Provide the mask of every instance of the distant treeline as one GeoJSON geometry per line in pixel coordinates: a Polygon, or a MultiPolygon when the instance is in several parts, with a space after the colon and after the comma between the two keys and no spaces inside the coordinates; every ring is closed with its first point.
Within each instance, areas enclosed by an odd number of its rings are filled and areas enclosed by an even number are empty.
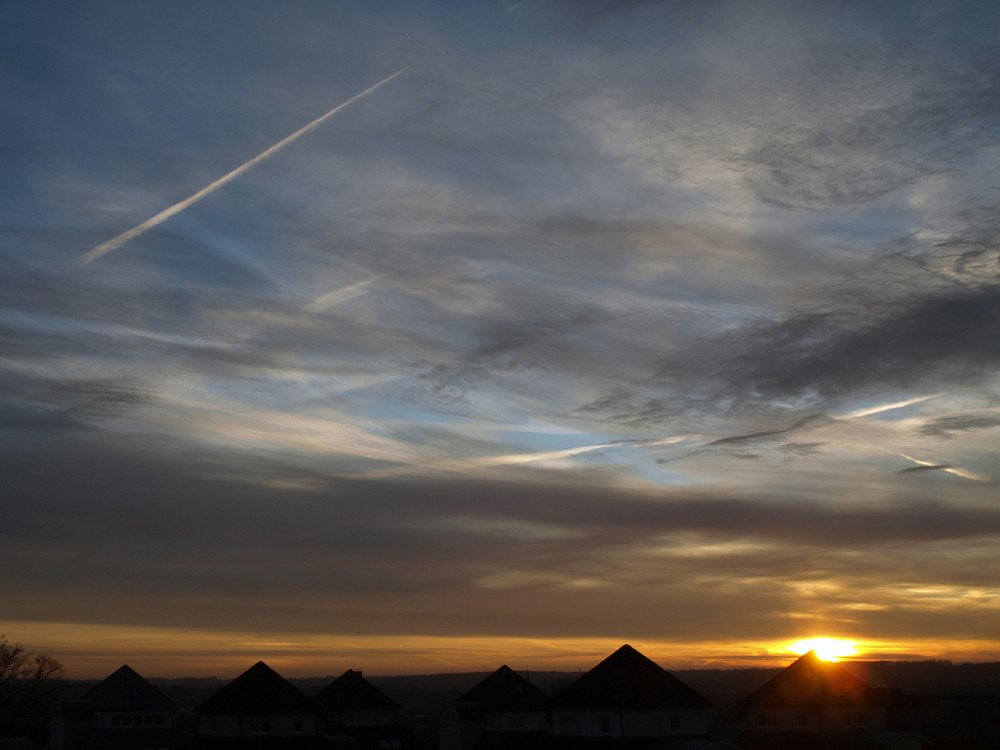
{"type": "MultiPolygon", "coordinates": [[[[845,661],[840,664],[872,687],[890,686],[902,688],[906,694],[977,693],[1000,694],[1000,662],[955,664],[949,661],[931,660],[925,661],[845,661]]],[[[410,712],[433,712],[446,703],[454,700],[490,673],[481,672],[391,676],[365,676],[369,681],[410,712]]],[[[746,668],[670,670],[680,679],[721,707],[728,705],[747,696],[780,671],[782,667],[750,667],[746,668]]],[[[230,680],[215,678],[186,678],[168,679],[155,677],[148,680],[183,708],[192,708],[227,684],[230,680]]],[[[582,672],[520,670],[521,674],[552,696],[580,676],[582,672]]],[[[309,678],[288,678],[291,682],[310,696],[333,680],[336,674],[309,678]]],[[[83,693],[93,682],[67,683],[66,693],[83,693]]]]}

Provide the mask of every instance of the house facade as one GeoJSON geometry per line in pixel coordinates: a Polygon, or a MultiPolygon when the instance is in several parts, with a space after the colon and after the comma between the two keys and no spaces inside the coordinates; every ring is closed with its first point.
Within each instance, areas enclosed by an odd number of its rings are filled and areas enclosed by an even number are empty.
{"type": "Polygon", "coordinates": [[[612,739],[708,737],[708,715],[713,703],[630,646],[626,644],[562,691],[553,701],[553,736],[564,738],[585,738],[612,739]]]}
{"type": "Polygon", "coordinates": [[[187,742],[187,737],[175,728],[178,706],[126,664],[73,701],[61,701],[55,705],[53,712],[50,745],[51,750],[96,750],[128,748],[152,748],[174,750],[187,742]]]}
{"type": "Polygon", "coordinates": [[[930,745],[923,737],[911,732],[893,730],[888,721],[889,709],[896,695],[893,691],[873,688],[836,663],[819,658],[813,650],[788,666],[740,703],[742,731],[736,741],[747,750],[767,750],[771,748],[823,750],[923,750],[930,745]]]}
{"type": "Polygon", "coordinates": [[[521,748],[540,745],[550,734],[549,698],[539,689],[505,664],[453,702],[445,705],[439,712],[439,750],[470,750],[477,747],[499,748],[504,747],[521,748]]]}
{"type": "MultiPolygon", "coordinates": [[[[319,737],[321,711],[317,704],[263,662],[258,662],[194,709],[196,728],[196,745],[204,747],[212,746],[213,741],[240,740],[275,741],[274,745],[289,746],[295,741],[308,745],[305,741],[319,737]]],[[[232,743],[218,742],[220,746],[232,743]]]]}
{"type": "Polygon", "coordinates": [[[399,723],[399,705],[364,678],[361,670],[348,670],[318,692],[312,699],[321,709],[321,735],[337,746],[365,749],[412,750],[420,745],[416,738],[399,723]]]}

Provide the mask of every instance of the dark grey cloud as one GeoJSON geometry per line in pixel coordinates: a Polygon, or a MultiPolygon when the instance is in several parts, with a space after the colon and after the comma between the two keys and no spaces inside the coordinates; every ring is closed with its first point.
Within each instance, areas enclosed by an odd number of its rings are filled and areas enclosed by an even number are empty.
{"type": "MultiPolygon", "coordinates": [[[[713,409],[712,404],[726,403],[741,409],[766,409],[781,403],[797,402],[801,409],[828,409],[842,404],[845,399],[888,389],[936,388],[950,382],[974,389],[987,386],[993,366],[1000,358],[1000,291],[995,286],[943,295],[931,295],[901,304],[870,309],[863,317],[854,312],[807,312],[776,320],[752,322],[710,344],[702,342],[696,351],[675,355],[662,365],[658,378],[666,387],[676,383],[681,391],[697,399],[698,409],[713,409]]],[[[664,403],[663,416],[686,407],[670,396],[664,403]]],[[[787,427],[763,431],[762,435],[780,434],[793,428],[787,427]]]]}
{"type": "Polygon", "coordinates": [[[942,470],[950,468],[952,467],[948,464],[934,464],[930,465],[924,465],[902,469],[898,473],[903,474],[916,473],[942,470]]]}
{"type": "Polygon", "coordinates": [[[95,423],[120,417],[153,401],[150,394],[135,386],[109,379],[93,380],[52,379],[42,376],[27,376],[4,373],[0,378],[3,395],[0,399],[3,429],[9,432],[17,430],[63,430],[84,428],[95,423]]]}
{"type": "Polygon", "coordinates": [[[929,421],[920,428],[920,432],[926,435],[938,437],[949,437],[957,433],[994,428],[1000,424],[1000,419],[993,417],[969,415],[942,417],[929,421]]]}

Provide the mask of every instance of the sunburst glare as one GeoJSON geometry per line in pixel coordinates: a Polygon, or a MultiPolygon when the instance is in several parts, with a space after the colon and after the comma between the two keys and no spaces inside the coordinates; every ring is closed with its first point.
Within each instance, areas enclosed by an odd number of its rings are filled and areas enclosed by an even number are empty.
{"type": "Polygon", "coordinates": [[[854,646],[854,642],[830,638],[813,638],[795,642],[788,649],[800,655],[814,650],[818,657],[827,661],[836,662],[839,658],[852,656],[858,653],[854,646]]]}

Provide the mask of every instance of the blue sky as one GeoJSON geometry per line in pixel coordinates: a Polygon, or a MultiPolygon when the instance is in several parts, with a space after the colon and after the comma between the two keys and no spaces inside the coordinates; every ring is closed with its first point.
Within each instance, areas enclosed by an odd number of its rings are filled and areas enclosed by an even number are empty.
{"type": "Polygon", "coordinates": [[[0,28],[0,223],[0,462],[5,493],[0,561],[21,573],[0,595],[7,638],[54,651],[80,672],[115,667],[122,633],[157,629],[145,645],[165,658],[206,658],[190,643],[284,643],[256,658],[294,658],[338,668],[347,643],[382,637],[382,672],[468,666],[441,644],[461,644],[476,669],[502,641],[540,665],[603,654],[605,642],[647,643],[661,663],[746,662],[806,636],[849,637],[881,655],[1000,659],[998,560],[1000,407],[999,12],[990,2],[497,2],[469,3],[332,2],[6,3],[0,28]],[[321,124],[187,206],[182,202],[381,81],[321,124]],[[105,252],[95,249],[177,205],[176,213],[105,252]]]}

